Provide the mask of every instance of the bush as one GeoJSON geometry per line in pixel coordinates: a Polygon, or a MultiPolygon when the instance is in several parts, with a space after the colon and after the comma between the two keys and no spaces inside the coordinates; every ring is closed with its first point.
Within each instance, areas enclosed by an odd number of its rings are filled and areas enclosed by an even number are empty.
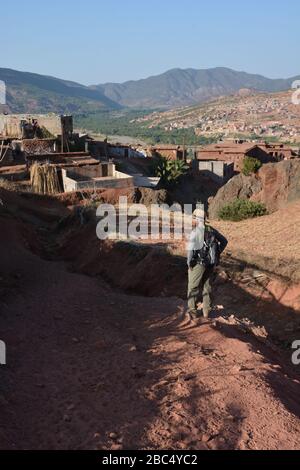
{"type": "Polygon", "coordinates": [[[243,169],[242,171],[245,176],[249,176],[254,173],[257,173],[262,166],[262,164],[258,159],[251,157],[246,157],[244,161],[243,169]]]}
{"type": "Polygon", "coordinates": [[[219,213],[219,219],[227,221],[233,221],[235,222],[252,218],[259,217],[263,216],[267,214],[267,210],[264,204],[259,203],[248,200],[242,199],[236,199],[231,203],[223,206],[219,213]]]}
{"type": "Polygon", "coordinates": [[[188,172],[189,168],[185,161],[177,160],[169,160],[163,157],[157,156],[154,162],[154,168],[153,168],[155,176],[161,178],[161,185],[164,187],[169,189],[173,187],[179,182],[180,178],[188,172]]]}

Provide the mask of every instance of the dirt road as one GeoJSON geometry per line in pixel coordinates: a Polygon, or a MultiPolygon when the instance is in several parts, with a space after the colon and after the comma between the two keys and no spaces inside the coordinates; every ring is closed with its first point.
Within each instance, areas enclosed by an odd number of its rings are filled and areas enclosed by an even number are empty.
{"type": "Polygon", "coordinates": [[[0,369],[0,402],[1,408],[0,449],[295,449],[300,448],[300,411],[299,396],[300,384],[293,370],[284,365],[275,353],[233,327],[221,324],[193,327],[178,319],[184,308],[184,302],[175,298],[147,298],[130,296],[114,291],[99,279],[68,272],[64,263],[46,261],[33,254],[20,240],[11,220],[1,230],[1,275],[6,288],[0,304],[0,338],[7,343],[8,364],[0,369]]]}

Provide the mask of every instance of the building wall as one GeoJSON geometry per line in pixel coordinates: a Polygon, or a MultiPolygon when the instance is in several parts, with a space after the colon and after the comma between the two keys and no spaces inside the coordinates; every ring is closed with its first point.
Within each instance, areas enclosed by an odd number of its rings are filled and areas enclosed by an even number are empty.
{"type": "Polygon", "coordinates": [[[246,156],[252,157],[257,159],[262,162],[261,163],[265,164],[266,163],[270,163],[278,161],[282,158],[279,157],[278,159],[274,157],[270,154],[265,151],[264,148],[259,147],[255,147],[246,153],[246,156]]]}
{"type": "Polygon", "coordinates": [[[22,139],[21,122],[23,120],[36,119],[40,127],[44,127],[52,134],[56,136],[61,134],[61,117],[57,115],[51,114],[46,115],[22,114],[15,115],[0,115],[0,135],[4,137],[11,138],[22,139]]]}
{"type": "Polygon", "coordinates": [[[94,157],[98,159],[104,158],[108,158],[108,147],[106,142],[94,141],[90,141],[92,142],[88,142],[88,149],[87,149],[91,154],[94,157]]]}
{"type": "Polygon", "coordinates": [[[134,177],[134,184],[136,187],[155,188],[157,187],[160,181],[160,178],[151,177],[147,177],[136,175],[134,177]]]}
{"type": "Polygon", "coordinates": [[[172,160],[177,160],[178,156],[178,151],[176,150],[162,150],[158,149],[157,151],[156,149],[156,153],[165,158],[172,160]]]}
{"type": "Polygon", "coordinates": [[[92,165],[81,167],[70,168],[68,171],[68,176],[74,175],[74,179],[79,177],[86,180],[94,178],[98,178],[109,177],[114,178],[116,174],[115,165],[111,163],[103,163],[98,165],[92,165]]]}
{"type": "Polygon", "coordinates": [[[282,158],[276,158],[271,155],[265,151],[266,150],[258,145],[251,148],[253,149],[245,150],[239,149],[238,146],[230,151],[230,149],[214,149],[210,150],[206,149],[201,150],[196,153],[197,159],[200,161],[204,161],[217,160],[225,162],[234,164],[234,171],[241,172],[244,164],[244,159],[247,157],[252,157],[257,159],[263,163],[269,163],[278,161],[282,158]]]}
{"type": "Polygon", "coordinates": [[[63,169],[62,172],[64,191],[67,192],[74,192],[86,189],[119,189],[130,188],[134,187],[134,178],[127,175],[116,171],[114,177],[97,177],[93,179],[79,181],[74,178],[74,168],[73,172],[65,169],[63,169]]]}
{"type": "Polygon", "coordinates": [[[227,163],[223,161],[201,161],[195,160],[193,163],[193,168],[199,171],[203,174],[206,174],[216,181],[221,183],[227,181],[234,176],[234,163],[227,163]]]}
{"type": "Polygon", "coordinates": [[[2,153],[1,150],[1,142],[0,145],[0,166],[2,167],[11,165],[13,162],[13,157],[12,150],[10,147],[4,146],[2,148],[2,153]]]}
{"type": "Polygon", "coordinates": [[[268,145],[264,145],[261,147],[263,151],[269,155],[269,157],[273,158],[273,160],[279,161],[285,159],[292,159],[293,157],[293,152],[292,148],[290,148],[284,145],[278,144],[266,144],[268,145]]]}
{"type": "Polygon", "coordinates": [[[57,142],[53,139],[23,139],[21,143],[21,147],[22,151],[26,153],[28,155],[40,155],[50,153],[54,153],[55,149],[55,142],[57,142]]]}

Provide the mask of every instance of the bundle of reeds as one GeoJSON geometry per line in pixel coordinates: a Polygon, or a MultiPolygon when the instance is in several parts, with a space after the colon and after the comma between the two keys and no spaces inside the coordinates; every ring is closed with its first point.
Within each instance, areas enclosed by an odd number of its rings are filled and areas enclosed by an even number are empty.
{"type": "Polygon", "coordinates": [[[41,194],[55,194],[61,192],[60,184],[58,176],[56,167],[50,164],[46,164],[34,163],[31,168],[30,171],[31,185],[34,192],[41,194]]]}

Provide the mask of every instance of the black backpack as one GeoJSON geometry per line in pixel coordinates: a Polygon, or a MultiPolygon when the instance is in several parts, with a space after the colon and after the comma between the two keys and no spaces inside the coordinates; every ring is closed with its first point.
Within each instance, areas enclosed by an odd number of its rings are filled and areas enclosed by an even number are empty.
{"type": "Polygon", "coordinates": [[[220,259],[220,251],[219,244],[214,231],[210,227],[206,227],[205,231],[204,240],[204,244],[201,250],[197,250],[194,254],[195,261],[198,263],[203,265],[207,267],[213,267],[218,266],[220,259]]]}

